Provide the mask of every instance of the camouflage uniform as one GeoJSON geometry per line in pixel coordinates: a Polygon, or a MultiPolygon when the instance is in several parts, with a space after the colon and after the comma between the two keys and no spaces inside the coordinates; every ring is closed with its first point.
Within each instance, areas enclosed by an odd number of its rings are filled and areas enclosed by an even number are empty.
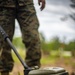
{"type": "MultiPolygon", "coordinates": [[[[0,0],[0,24],[9,36],[9,37],[12,42],[14,33],[15,25],[15,19],[17,19],[19,23],[20,29],[21,29],[23,42],[25,45],[27,49],[26,51],[26,55],[25,62],[26,62],[28,66],[33,67],[31,66],[36,66],[36,65],[40,67],[41,49],[40,51],[40,42],[38,30],[39,24],[36,14],[36,12],[33,4],[33,0],[0,0]]],[[[3,41],[1,34],[0,36],[0,49],[2,52],[0,56],[0,60],[2,61],[2,65],[4,68],[8,68],[11,72],[12,70],[14,61],[13,61],[11,53],[11,49],[7,43],[3,41]]]]}

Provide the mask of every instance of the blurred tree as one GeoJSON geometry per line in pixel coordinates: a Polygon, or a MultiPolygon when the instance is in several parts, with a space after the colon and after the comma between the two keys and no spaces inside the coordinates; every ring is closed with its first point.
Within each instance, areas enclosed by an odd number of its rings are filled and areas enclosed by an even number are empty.
{"type": "Polygon", "coordinates": [[[60,41],[58,37],[53,37],[51,41],[48,42],[42,41],[42,44],[41,42],[42,49],[44,53],[49,54],[51,50],[58,50],[60,46],[61,42],[60,44],[60,41]]]}
{"type": "MultiPolygon", "coordinates": [[[[72,52],[73,55],[72,56],[75,56],[75,51],[74,50],[75,50],[75,41],[74,40],[68,44],[66,44],[65,50],[70,50],[72,52]]],[[[71,14],[70,14],[67,17],[66,16],[64,18],[61,18],[62,21],[66,21],[68,19],[69,16],[75,22],[75,12],[73,12],[70,10],[71,14]]],[[[71,1],[70,7],[72,8],[73,10],[75,10],[75,0],[70,0],[71,1]]],[[[75,25],[74,25],[74,28],[75,28],[75,25]]],[[[74,24],[75,24],[75,23],[74,24]]]]}
{"type": "MultiPolygon", "coordinates": [[[[69,43],[70,49],[71,47],[72,56],[75,57],[75,39],[74,41],[69,43]]],[[[75,0],[71,0],[72,4],[70,5],[74,10],[75,8],[75,0]]],[[[74,20],[75,23],[75,13],[73,13],[69,16],[74,20]]]]}
{"type": "Polygon", "coordinates": [[[75,40],[73,40],[73,41],[69,43],[69,46],[68,44],[70,51],[71,49],[72,57],[75,57],[75,40]]]}
{"type": "Polygon", "coordinates": [[[50,50],[50,47],[48,42],[46,42],[45,37],[43,33],[40,33],[41,38],[40,36],[41,41],[41,45],[42,51],[45,55],[49,55],[50,53],[49,54],[50,50]]]}
{"type": "Polygon", "coordinates": [[[70,50],[75,50],[75,40],[70,41],[68,44],[66,44],[65,50],[72,51],[70,50]]]}
{"type": "MultiPolygon", "coordinates": [[[[75,9],[75,0],[71,0],[72,4],[71,5],[70,4],[71,8],[75,9]]],[[[73,13],[69,15],[75,22],[75,13],[73,13]]]]}
{"type": "Polygon", "coordinates": [[[60,45],[60,41],[58,37],[56,36],[54,37],[53,38],[50,43],[51,44],[51,48],[52,50],[56,50],[59,49],[60,45]]]}

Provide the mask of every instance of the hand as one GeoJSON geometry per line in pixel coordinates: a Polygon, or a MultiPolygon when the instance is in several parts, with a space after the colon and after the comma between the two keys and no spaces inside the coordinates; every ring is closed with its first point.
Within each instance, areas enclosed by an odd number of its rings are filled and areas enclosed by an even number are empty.
{"type": "Polygon", "coordinates": [[[46,4],[45,0],[38,0],[38,4],[42,7],[40,7],[41,11],[45,8],[45,2],[46,4]]]}

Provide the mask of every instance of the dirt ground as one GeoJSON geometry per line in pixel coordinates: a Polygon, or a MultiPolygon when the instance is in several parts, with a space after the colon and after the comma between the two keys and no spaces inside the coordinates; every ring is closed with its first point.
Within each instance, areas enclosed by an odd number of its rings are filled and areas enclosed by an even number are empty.
{"type": "MultiPolygon", "coordinates": [[[[65,69],[65,70],[69,72],[69,75],[71,75],[72,71],[74,71],[74,66],[73,66],[69,64],[65,64],[64,61],[65,60],[58,59],[60,60],[52,64],[42,64],[41,68],[50,67],[61,67],[65,69]]],[[[22,65],[21,64],[17,64],[15,63],[13,71],[9,74],[12,75],[24,75],[23,73],[23,69],[24,70],[22,65]]],[[[72,62],[74,61],[70,61],[70,63],[72,62]]]]}

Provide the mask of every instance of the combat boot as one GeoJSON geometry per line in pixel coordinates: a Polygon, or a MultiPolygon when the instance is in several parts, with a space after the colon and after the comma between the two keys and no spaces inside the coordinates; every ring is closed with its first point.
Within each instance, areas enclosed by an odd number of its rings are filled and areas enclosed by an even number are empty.
{"type": "Polygon", "coordinates": [[[9,72],[1,72],[1,75],[9,75],[9,72]]]}
{"type": "Polygon", "coordinates": [[[34,70],[41,68],[38,66],[34,66],[30,67],[33,71],[34,70]]]}

